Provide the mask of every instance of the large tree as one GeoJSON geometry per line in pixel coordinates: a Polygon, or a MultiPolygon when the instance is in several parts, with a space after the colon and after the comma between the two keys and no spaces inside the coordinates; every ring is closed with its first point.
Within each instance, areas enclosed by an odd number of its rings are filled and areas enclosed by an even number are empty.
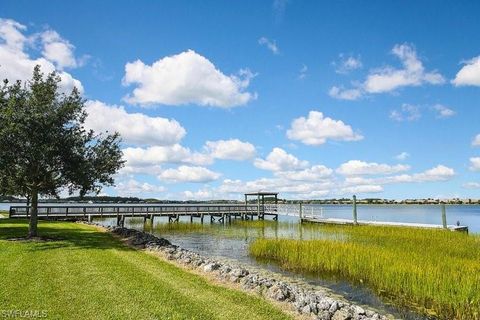
{"type": "Polygon", "coordinates": [[[18,81],[11,84],[6,80],[0,90],[0,194],[27,196],[31,201],[29,229],[29,237],[37,237],[38,205],[38,196],[58,197],[60,192],[67,190],[70,194],[77,193],[82,196],[88,193],[98,193],[104,185],[114,185],[113,175],[123,166],[122,154],[120,148],[120,138],[118,133],[108,134],[109,133],[98,134],[83,127],[86,118],[85,101],[75,87],[70,94],[61,93],[59,85],[61,80],[55,72],[47,75],[42,74],[40,67],[36,66],[31,80],[24,83],[18,81]]]}

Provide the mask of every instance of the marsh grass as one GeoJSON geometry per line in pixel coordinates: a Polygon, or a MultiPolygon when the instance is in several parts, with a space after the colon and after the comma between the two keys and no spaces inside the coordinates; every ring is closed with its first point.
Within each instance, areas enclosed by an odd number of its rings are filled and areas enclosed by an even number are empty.
{"type": "Polygon", "coordinates": [[[325,239],[307,240],[275,239],[258,239],[251,244],[250,253],[255,257],[277,262],[286,269],[303,272],[336,275],[356,283],[363,283],[398,304],[412,307],[424,313],[436,316],[443,319],[480,319],[480,237],[457,232],[394,227],[364,226],[329,226],[307,225],[304,228],[333,236],[325,239]]]}
{"type": "Polygon", "coordinates": [[[173,233],[177,232],[178,233],[201,232],[207,232],[212,229],[212,224],[204,224],[184,222],[175,222],[171,223],[162,223],[153,225],[153,230],[162,233],[173,233]]]}

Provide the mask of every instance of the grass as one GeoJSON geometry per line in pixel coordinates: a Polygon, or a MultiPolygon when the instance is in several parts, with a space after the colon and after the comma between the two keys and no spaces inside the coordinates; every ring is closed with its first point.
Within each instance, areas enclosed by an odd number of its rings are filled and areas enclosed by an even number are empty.
{"type": "Polygon", "coordinates": [[[181,269],[150,254],[130,248],[109,234],[85,225],[63,222],[39,222],[39,232],[50,241],[13,241],[8,239],[24,236],[27,231],[26,221],[2,219],[0,225],[0,308],[4,310],[47,310],[49,319],[220,319],[290,319],[281,310],[258,297],[212,284],[205,279],[181,269]]]}
{"type": "MultiPolygon", "coordinates": [[[[170,234],[177,234],[198,233],[209,234],[213,236],[236,238],[241,238],[247,236],[262,237],[266,230],[273,231],[281,226],[285,227],[290,225],[289,224],[280,222],[263,220],[248,221],[236,220],[232,220],[231,225],[225,225],[217,223],[210,223],[209,221],[203,224],[186,222],[160,223],[147,227],[148,231],[161,235],[170,234]]],[[[143,220],[141,220],[141,224],[143,225],[143,220]]]]}
{"type": "Polygon", "coordinates": [[[176,222],[172,223],[168,223],[156,224],[153,228],[153,230],[158,232],[161,233],[168,233],[172,232],[183,233],[200,232],[208,230],[206,229],[211,229],[211,227],[210,223],[204,224],[184,222],[176,222]]]}
{"type": "Polygon", "coordinates": [[[250,253],[256,257],[276,262],[285,268],[296,271],[338,276],[359,283],[365,284],[380,294],[389,298],[399,304],[415,308],[419,311],[443,319],[480,319],[480,237],[476,235],[469,235],[457,232],[408,228],[369,226],[325,226],[313,225],[308,227],[333,236],[327,239],[311,240],[267,239],[258,239],[250,245],[250,253]]]}
{"type": "Polygon", "coordinates": [[[0,210],[0,218],[7,218],[9,215],[10,214],[6,211],[4,211],[0,210]]]}

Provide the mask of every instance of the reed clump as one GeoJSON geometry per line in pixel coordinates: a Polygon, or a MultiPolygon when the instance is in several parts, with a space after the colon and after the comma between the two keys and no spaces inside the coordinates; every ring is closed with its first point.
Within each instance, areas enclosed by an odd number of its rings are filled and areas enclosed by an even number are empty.
{"type": "Polygon", "coordinates": [[[422,312],[443,319],[480,319],[480,236],[449,231],[393,227],[363,226],[309,226],[306,228],[318,228],[319,232],[336,235],[330,238],[310,240],[275,239],[258,239],[251,244],[250,252],[253,256],[277,262],[286,269],[304,272],[335,275],[357,283],[363,283],[382,295],[401,305],[413,307],[422,312]]]}
{"type": "Polygon", "coordinates": [[[211,229],[211,228],[210,224],[202,224],[182,222],[177,222],[173,223],[168,223],[156,224],[153,228],[153,230],[162,233],[166,232],[171,233],[176,233],[174,232],[180,233],[201,232],[205,232],[211,229]]]}

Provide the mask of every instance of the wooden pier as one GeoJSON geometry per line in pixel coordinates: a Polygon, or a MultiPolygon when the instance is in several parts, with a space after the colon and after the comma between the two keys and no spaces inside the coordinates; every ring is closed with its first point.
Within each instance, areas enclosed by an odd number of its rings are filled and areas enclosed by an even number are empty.
{"type": "Polygon", "coordinates": [[[349,219],[329,218],[305,217],[300,220],[303,222],[318,223],[323,224],[346,225],[364,225],[385,226],[408,227],[416,228],[439,229],[447,229],[453,231],[459,231],[468,232],[468,226],[447,225],[445,226],[437,224],[412,223],[406,222],[396,222],[382,221],[360,220],[355,221],[349,219]]]}
{"type": "MultiPolygon", "coordinates": [[[[440,205],[441,219],[442,224],[434,224],[403,222],[384,221],[362,220],[358,219],[356,197],[353,196],[352,219],[347,219],[328,217],[328,212],[324,212],[324,207],[301,204],[278,204],[278,193],[266,192],[257,192],[255,193],[245,193],[245,204],[140,204],[136,205],[108,204],[39,206],[38,211],[38,217],[46,219],[87,219],[91,221],[94,217],[117,218],[117,225],[123,225],[126,217],[143,217],[145,221],[149,220],[153,221],[155,217],[167,217],[169,222],[178,222],[181,217],[189,217],[191,222],[198,218],[202,224],[206,218],[213,222],[229,222],[233,219],[252,220],[256,218],[262,220],[269,216],[278,221],[278,215],[296,217],[302,222],[308,222],[326,224],[339,224],[389,226],[442,229],[468,232],[468,227],[461,225],[447,225],[446,209],[444,204],[440,205]],[[253,204],[248,202],[248,196],[254,196],[257,201],[253,204]],[[265,197],[270,197],[269,203],[265,202],[265,197]]],[[[26,218],[30,217],[31,206],[11,206],[9,218],[26,218]]]]}
{"type": "MultiPolygon", "coordinates": [[[[189,204],[175,205],[171,204],[151,205],[98,205],[47,206],[38,206],[38,217],[48,219],[87,219],[90,221],[94,218],[117,218],[117,225],[123,225],[126,217],[139,217],[153,221],[155,217],[168,217],[169,222],[179,221],[180,217],[189,217],[192,223],[194,219],[198,219],[203,223],[204,219],[208,219],[212,222],[216,221],[221,222],[227,222],[237,218],[245,220],[252,220],[256,218],[260,220],[264,219],[269,216],[277,221],[279,215],[274,212],[265,212],[264,206],[258,205],[230,204],[189,204]]],[[[30,217],[31,206],[10,206],[9,218],[26,218],[30,217]]]]}

